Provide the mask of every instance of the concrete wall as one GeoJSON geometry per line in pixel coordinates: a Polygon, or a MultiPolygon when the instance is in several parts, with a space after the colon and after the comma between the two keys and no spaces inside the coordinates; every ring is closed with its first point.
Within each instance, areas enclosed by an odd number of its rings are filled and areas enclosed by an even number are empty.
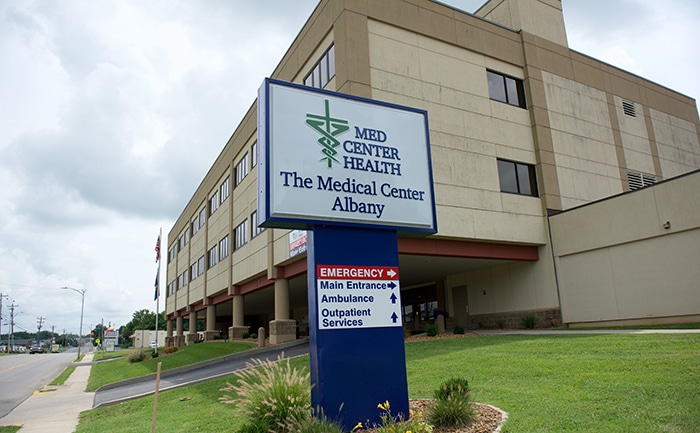
{"type": "Polygon", "coordinates": [[[698,320],[700,316],[700,230],[700,171],[660,183],[660,184],[565,212],[550,218],[553,242],[558,272],[563,320],[573,326],[592,322],[611,322],[618,321],[646,323],[669,321],[698,320]]]}

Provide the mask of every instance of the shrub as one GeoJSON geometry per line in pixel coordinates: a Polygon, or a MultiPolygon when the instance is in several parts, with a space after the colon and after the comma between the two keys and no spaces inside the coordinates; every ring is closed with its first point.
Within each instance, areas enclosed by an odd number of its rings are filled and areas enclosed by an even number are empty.
{"type": "Polygon", "coordinates": [[[146,351],[138,350],[136,350],[131,352],[127,355],[127,359],[129,363],[135,363],[144,361],[146,358],[146,351]]]}
{"type": "Polygon", "coordinates": [[[255,339],[257,339],[258,336],[257,333],[251,333],[250,336],[250,338],[255,339]]]}
{"type": "Polygon", "coordinates": [[[434,398],[437,400],[446,400],[455,396],[464,399],[469,399],[471,396],[468,379],[455,377],[447,380],[438,389],[433,392],[434,398]]]}
{"type": "Polygon", "coordinates": [[[169,346],[164,349],[164,354],[169,354],[174,353],[178,351],[178,348],[174,346],[169,346]]]}
{"type": "Polygon", "coordinates": [[[243,332],[245,333],[242,333],[242,339],[248,339],[250,336],[251,335],[247,332],[243,332]]]}
{"type": "Polygon", "coordinates": [[[287,431],[298,433],[344,433],[344,429],[338,424],[331,421],[324,416],[319,417],[321,418],[311,417],[307,420],[299,422],[293,422],[289,423],[287,431]]]}
{"type": "Polygon", "coordinates": [[[431,337],[436,336],[438,332],[438,328],[437,325],[434,324],[426,326],[426,334],[431,337]]]}
{"type": "Polygon", "coordinates": [[[290,366],[289,359],[283,360],[283,355],[278,358],[277,362],[256,360],[252,363],[247,363],[247,369],[240,370],[235,373],[238,379],[235,385],[229,383],[227,387],[221,389],[222,392],[234,392],[237,398],[225,395],[219,399],[222,403],[236,405],[239,414],[245,418],[246,429],[245,433],[257,432],[256,428],[264,432],[271,430],[280,433],[297,433],[296,427],[311,422],[310,388],[309,390],[310,373],[303,374],[300,370],[295,369],[290,366]]]}
{"type": "Polygon", "coordinates": [[[527,314],[521,318],[521,324],[524,328],[529,329],[533,329],[536,327],[537,323],[537,318],[532,314],[527,314]]]}
{"type": "Polygon", "coordinates": [[[472,404],[467,400],[453,396],[445,400],[437,400],[435,404],[430,410],[427,418],[432,425],[436,427],[467,427],[474,419],[475,413],[472,404]]]}
{"type": "Polygon", "coordinates": [[[498,329],[503,329],[505,326],[505,324],[503,320],[499,320],[496,322],[498,329]]]}
{"type": "Polygon", "coordinates": [[[445,382],[433,393],[436,400],[435,404],[428,413],[428,419],[434,426],[441,427],[464,427],[468,425],[473,421],[475,414],[474,408],[471,403],[471,395],[468,380],[464,378],[451,378],[445,382]]]}
{"type": "Polygon", "coordinates": [[[159,356],[159,352],[157,351],[155,351],[151,354],[152,358],[157,358],[159,356]]]}
{"type": "Polygon", "coordinates": [[[454,334],[458,334],[459,335],[464,334],[464,328],[458,325],[454,327],[453,332],[454,334]]]}

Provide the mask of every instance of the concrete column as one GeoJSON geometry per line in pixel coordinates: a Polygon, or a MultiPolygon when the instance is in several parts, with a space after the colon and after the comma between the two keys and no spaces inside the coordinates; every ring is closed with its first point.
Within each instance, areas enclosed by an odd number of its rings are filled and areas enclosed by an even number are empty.
{"type": "Polygon", "coordinates": [[[274,296],[275,316],[275,320],[285,320],[289,319],[290,304],[289,287],[289,281],[285,278],[279,278],[274,280],[274,296]]]}
{"type": "Polygon", "coordinates": [[[165,343],[166,347],[170,347],[176,345],[174,344],[173,329],[173,320],[166,320],[166,334],[165,343]]]}
{"type": "Polygon", "coordinates": [[[215,305],[208,305],[206,309],[206,323],[204,337],[204,341],[213,341],[219,334],[218,330],[216,330],[216,316],[215,305]]]}
{"type": "Polygon", "coordinates": [[[228,331],[230,340],[242,339],[244,334],[249,332],[248,326],[244,326],[244,300],[243,295],[233,295],[232,304],[232,325],[228,331]]]}
{"type": "Polygon", "coordinates": [[[184,320],[182,316],[178,316],[176,319],[176,331],[175,346],[179,347],[185,345],[184,326],[184,320]]]}
{"type": "Polygon", "coordinates": [[[191,345],[198,341],[197,326],[197,312],[189,312],[189,331],[186,337],[186,345],[191,345]]]}
{"type": "Polygon", "coordinates": [[[289,283],[288,279],[282,278],[274,279],[274,291],[275,319],[270,322],[270,344],[277,344],[297,339],[296,338],[296,322],[289,319],[290,306],[289,283]]]}

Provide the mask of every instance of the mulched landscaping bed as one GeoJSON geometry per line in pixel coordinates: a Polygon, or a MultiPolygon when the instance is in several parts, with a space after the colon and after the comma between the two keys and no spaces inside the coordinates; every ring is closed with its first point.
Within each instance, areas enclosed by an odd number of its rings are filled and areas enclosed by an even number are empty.
{"type": "MultiPolygon", "coordinates": [[[[500,428],[507,418],[507,414],[494,406],[474,402],[475,418],[472,424],[466,427],[460,428],[434,428],[433,433],[496,433],[500,431],[500,428]]],[[[425,415],[435,401],[430,399],[422,399],[418,400],[409,400],[409,408],[416,413],[421,412],[425,415]]],[[[368,433],[374,433],[377,429],[370,429],[366,430],[361,430],[361,432],[368,433]]]]}

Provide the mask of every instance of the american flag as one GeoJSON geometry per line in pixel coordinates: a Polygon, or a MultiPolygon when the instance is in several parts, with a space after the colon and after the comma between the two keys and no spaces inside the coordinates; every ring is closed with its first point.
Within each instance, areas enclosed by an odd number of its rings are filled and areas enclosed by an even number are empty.
{"type": "Polygon", "coordinates": [[[161,236],[159,233],[155,247],[156,257],[156,262],[159,262],[160,258],[161,240],[161,236]]]}

